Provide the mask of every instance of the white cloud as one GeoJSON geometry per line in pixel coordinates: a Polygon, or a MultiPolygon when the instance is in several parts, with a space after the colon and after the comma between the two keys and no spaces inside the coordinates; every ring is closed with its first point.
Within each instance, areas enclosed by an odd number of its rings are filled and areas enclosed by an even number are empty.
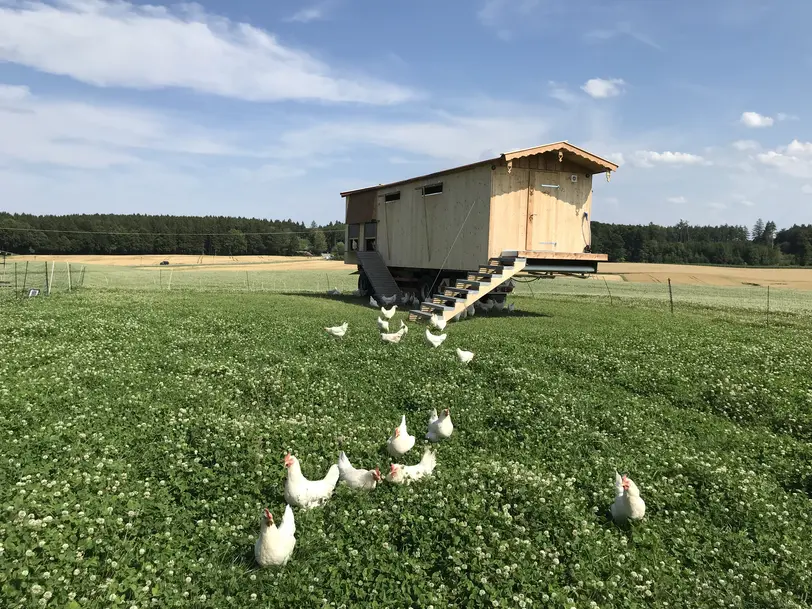
{"type": "Polygon", "coordinates": [[[744,125],[750,128],[758,128],[769,127],[774,124],[774,119],[771,117],[762,115],[756,112],[746,111],[748,112],[743,112],[740,118],[740,122],[744,125]]]}
{"type": "Polygon", "coordinates": [[[776,117],[778,121],[795,121],[799,120],[799,116],[783,113],[777,113],[776,117]]]}
{"type": "Polygon", "coordinates": [[[717,210],[723,210],[727,208],[727,204],[720,202],[711,202],[707,205],[711,208],[717,210]]]}
{"type": "Polygon", "coordinates": [[[566,104],[573,104],[578,101],[578,97],[564,84],[553,81],[549,81],[550,93],[550,97],[551,97],[566,104]]]}
{"type": "Polygon", "coordinates": [[[655,151],[641,150],[635,152],[633,156],[632,161],[636,166],[649,168],[658,165],[668,165],[672,166],[687,165],[706,165],[710,163],[701,156],[688,153],[666,151],[661,153],[655,151]]]}
{"type": "Polygon", "coordinates": [[[802,193],[812,195],[812,184],[804,184],[801,189],[802,193]]]}
{"type": "Polygon", "coordinates": [[[608,153],[605,158],[613,162],[619,166],[623,165],[626,162],[623,154],[619,152],[608,153]]]}
{"type": "Polygon", "coordinates": [[[509,40],[512,36],[512,26],[517,17],[527,17],[539,4],[541,0],[486,0],[477,12],[477,18],[483,25],[496,31],[498,37],[504,40],[509,40]]]}
{"type": "Polygon", "coordinates": [[[743,195],[739,194],[734,194],[730,197],[740,205],[747,207],[752,207],[755,205],[754,202],[743,195]]]}
{"type": "Polygon", "coordinates": [[[673,197],[668,197],[667,202],[674,204],[683,204],[687,203],[687,199],[683,196],[677,196],[673,197]]]}
{"type": "Polygon", "coordinates": [[[282,136],[282,155],[291,158],[302,158],[317,155],[332,155],[365,146],[372,146],[414,154],[423,155],[450,162],[470,162],[494,156],[504,151],[535,145],[543,141],[550,130],[550,125],[539,120],[536,114],[528,112],[526,116],[506,113],[503,118],[494,118],[488,114],[481,116],[457,116],[439,112],[433,119],[422,121],[385,122],[369,121],[326,123],[305,129],[292,131],[282,136]]]}
{"type": "Polygon", "coordinates": [[[145,150],[198,155],[251,155],[229,144],[224,136],[221,140],[200,129],[152,112],[123,106],[96,106],[82,102],[43,99],[31,94],[27,88],[0,85],[0,163],[16,162],[53,164],[60,166],[80,168],[105,168],[143,163],[138,153],[145,150]]]}
{"type": "Polygon", "coordinates": [[[737,150],[742,151],[748,151],[757,150],[760,148],[760,144],[753,140],[740,140],[733,142],[732,146],[737,150]]]}
{"type": "Polygon", "coordinates": [[[585,92],[592,97],[597,99],[601,99],[613,97],[620,95],[623,91],[623,86],[627,83],[622,79],[613,78],[611,79],[594,78],[587,81],[581,88],[585,92]]]}
{"type": "Polygon", "coordinates": [[[629,22],[618,22],[614,28],[589,30],[584,36],[584,39],[589,42],[605,42],[621,36],[626,36],[646,45],[661,51],[662,47],[658,44],[650,37],[635,30],[629,22]]]}
{"type": "Polygon", "coordinates": [[[272,34],[246,23],[239,23],[205,13],[199,6],[186,4],[176,11],[156,6],[138,6],[124,1],[90,0],[60,0],[53,5],[39,0],[1,0],[0,5],[0,60],[27,66],[48,73],[68,76],[82,82],[101,87],[117,86],[144,89],[176,87],[227,97],[252,101],[315,100],[334,102],[357,102],[382,105],[402,102],[415,97],[415,93],[398,85],[338,73],[328,65],[304,52],[284,45],[272,34]]]}
{"type": "Polygon", "coordinates": [[[807,179],[812,177],[812,142],[804,142],[794,139],[789,145],[772,150],[756,155],[756,160],[765,165],[775,168],[780,172],[790,176],[807,179]]]}
{"type": "Polygon", "coordinates": [[[291,22],[309,23],[309,22],[321,19],[324,17],[324,12],[322,7],[318,6],[314,6],[301,9],[285,20],[291,22]]]}

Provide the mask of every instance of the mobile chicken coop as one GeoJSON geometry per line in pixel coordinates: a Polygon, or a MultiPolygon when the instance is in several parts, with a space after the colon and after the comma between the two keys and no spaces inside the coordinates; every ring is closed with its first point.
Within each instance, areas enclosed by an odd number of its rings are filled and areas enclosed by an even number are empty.
{"type": "Polygon", "coordinates": [[[426,318],[435,313],[449,319],[484,296],[502,298],[514,288],[511,279],[518,274],[545,275],[596,273],[598,262],[607,260],[607,254],[591,253],[592,175],[606,173],[606,180],[619,166],[565,141],[501,154],[499,157],[397,182],[342,192],[346,207],[345,264],[358,265],[358,287],[362,295],[393,296],[408,290],[415,291],[422,303],[419,310],[410,311],[410,319],[426,318]]]}

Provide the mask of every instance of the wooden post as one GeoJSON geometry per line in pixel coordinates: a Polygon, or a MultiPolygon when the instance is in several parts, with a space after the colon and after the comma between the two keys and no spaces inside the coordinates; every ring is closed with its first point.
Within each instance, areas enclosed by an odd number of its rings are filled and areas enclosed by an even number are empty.
{"type": "Polygon", "coordinates": [[[68,280],[68,284],[69,294],[72,290],[71,275],[70,263],[66,262],[67,268],[68,280]]]}
{"type": "Polygon", "coordinates": [[[80,280],[80,284],[82,288],[84,284],[84,279],[86,267],[87,266],[83,265],[81,271],[80,280]]]}
{"type": "Polygon", "coordinates": [[[171,290],[171,283],[172,279],[173,269],[170,269],[170,275],[168,281],[168,290],[171,290]]]}
{"type": "Polygon", "coordinates": [[[15,290],[15,296],[18,296],[18,289],[17,268],[17,264],[15,261],[14,266],[14,270],[15,290]]]}
{"type": "Polygon", "coordinates": [[[605,277],[605,275],[603,278],[607,291],[609,295],[610,301],[610,307],[612,304],[612,297],[611,293],[609,289],[608,283],[605,277]]]}
{"type": "Polygon", "coordinates": [[[46,295],[50,295],[50,287],[48,273],[48,265],[46,260],[45,265],[45,275],[46,291],[46,295]]]}
{"type": "Polygon", "coordinates": [[[52,261],[51,270],[51,272],[49,284],[49,296],[50,294],[50,289],[53,285],[53,279],[55,268],[55,261],[52,261]]]}
{"type": "Polygon", "coordinates": [[[673,296],[671,283],[671,279],[669,277],[668,280],[669,297],[670,303],[670,310],[673,315],[674,310],[673,305],[673,296]]]}

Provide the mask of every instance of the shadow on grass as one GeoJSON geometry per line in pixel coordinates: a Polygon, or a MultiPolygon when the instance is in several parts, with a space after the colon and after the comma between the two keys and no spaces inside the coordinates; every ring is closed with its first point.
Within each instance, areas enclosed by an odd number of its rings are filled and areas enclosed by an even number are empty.
{"type": "MultiPolygon", "coordinates": [[[[277,293],[283,295],[305,297],[336,302],[341,302],[372,310],[378,310],[370,306],[368,298],[357,297],[350,295],[339,295],[335,296],[322,293],[288,291],[277,293]]],[[[523,310],[517,310],[511,313],[506,311],[487,313],[477,310],[474,317],[489,318],[525,318],[529,317],[542,318],[548,318],[553,316],[549,314],[523,310]]],[[[406,306],[398,305],[398,312],[407,312],[413,308],[417,308],[417,305],[408,305],[406,306]]],[[[461,321],[467,321],[472,318],[469,317],[461,321]]]]}

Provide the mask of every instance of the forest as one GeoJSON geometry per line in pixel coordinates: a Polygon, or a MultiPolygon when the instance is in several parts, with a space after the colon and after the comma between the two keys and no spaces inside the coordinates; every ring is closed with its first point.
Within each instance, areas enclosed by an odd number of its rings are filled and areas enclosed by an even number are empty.
{"type": "MultiPolygon", "coordinates": [[[[293,255],[304,252],[316,254],[328,252],[343,256],[344,224],[339,222],[320,225],[313,222],[308,226],[301,222],[220,216],[174,216],[97,214],[91,215],[46,215],[12,214],[0,212],[0,250],[20,254],[88,254],[293,255]]],[[[611,262],[631,262],[768,266],[812,266],[812,225],[796,225],[779,231],[774,222],[760,220],[750,229],[744,226],[694,226],[683,220],[673,226],[614,224],[592,222],[591,252],[607,253],[611,262]]]]}

